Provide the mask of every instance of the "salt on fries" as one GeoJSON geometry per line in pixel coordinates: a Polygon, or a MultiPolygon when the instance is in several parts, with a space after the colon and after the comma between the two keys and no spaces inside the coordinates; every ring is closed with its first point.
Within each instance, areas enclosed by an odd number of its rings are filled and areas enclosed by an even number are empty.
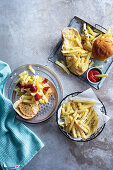
{"type": "Polygon", "coordinates": [[[99,31],[94,28],[93,28],[89,25],[85,23],[84,22],[81,35],[79,35],[78,31],[73,28],[69,27],[65,27],[62,32],[63,36],[63,40],[62,51],[61,51],[64,56],[66,57],[66,61],[67,67],[68,69],[66,69],[66,65],[59,62],[60,63],[54,62],[58,65],[68,74],[70,73],[67,70],[69,69],[69,70],[77,75],[82,75],[87,69],[91,67],[92,63],[93,65],[94,63],[92,60],[93,56],[92,55],[92,46],[94,42],[97,38],[108,38],[112,39],[112,32],[111,34],[110,29],[109,27],[105,34],[104,34],[100,31],[99,31]]]}
{"type": "Polygon", "coordinates": [[[64,126],[65,131],[70,134],[73,138],[81,138],[85,140],[86,139],[92,135],[92,134],[97,132],[98,122],[98,115],[94,109],[94,104],[96,104],[95,102],[91,102],[83,100],[71,100],[64,104],[62,104],[61,113],[60,117],[61,117],[62,122],[59,122],[59,125],[64,126]]]}

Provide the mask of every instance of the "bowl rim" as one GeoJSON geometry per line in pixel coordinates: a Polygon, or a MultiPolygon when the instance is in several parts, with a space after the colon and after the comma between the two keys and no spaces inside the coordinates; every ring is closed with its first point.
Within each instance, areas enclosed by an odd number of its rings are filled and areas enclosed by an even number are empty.
{"type": "Polygon", "coordinates": [[[88,82],[95,85],[98,84],[102,79],[102,78],[97,82],[95,82],[95,83],[89,80],[88,75],[89,71],[93,69],[97,69],[100,73],[101,74],[103,74],[102,70],[99,68],[94,66],[90,68],[87,70],[87,81],[90,81],[88,82]]]}
{"type": "MultiPolygon", "coordinates": [[[[62,103],[67,97],[72,96],[76,96],[84,91],[79,92],[75,91],[77,92],[71,93],[69,94],[64,97],[59,104],[57,109],[56,112],[56,119],[57,125],[61,132],[69,139],[76,142],[87,142],[92,140],[99,136],[104,129],[106,124],[105,122],[99,129],[99,132],[94,133],[97,135],[92,134],[90,137],[85,140],[84,139],[76,140],[76,138],[73,138],[71,135],[70,137],[68,133],[65,132],[67,131],[64,131],[62,127],[58,124],[58,111],[62,103]]],[[[103,110],[104,110],[104,113],[103,114],[107,115],[107,112],[104,104],[99,98],[97,99],[101,102],[103,110]]]]}

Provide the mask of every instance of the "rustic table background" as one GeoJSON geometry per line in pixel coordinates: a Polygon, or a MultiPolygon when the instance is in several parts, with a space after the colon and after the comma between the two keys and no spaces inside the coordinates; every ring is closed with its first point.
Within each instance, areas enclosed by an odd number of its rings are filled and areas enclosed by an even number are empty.
{"type": "MultiPolygon", "coordinates": [[[[63,96],[64,96],[75,91],[82,91],[88,89],[89,85],[72,75],[71,76],[66,74],[60,69],[55,65],[48,61],[48,57],[52,51],[61,36],[61,31],[63,27],[68,25],[70,21],[75,15],[85,20],[93,25],[97,23],[105,27],[106,28],[110,25],[113,32],[113,1],[109,0],[63,0],[0,0],[0,59],[9,64],[12,70],[12,71],[18,67],[24,64],[35,63],[45,65],[55,72],[59,78],[62,84],[63,88],[63,96]]],[[[97,95],[104,103],[107,109],[107,113],[111,118],[107,124],[103,132],[96,139],[86,143],[76,143],[69,140],[60,132],[56,124],[55,115],[49,120],[43,123],[34,125],[30,124],[25,124],[41,138],[45,145],[45,147],[22,169],[25,170],[93,170],[104,170],[113,169],[113,122],[113,81],[112,77],[113,73],[113,68],[108,77],[105,81],[103,85],[100,90],[94,90],[97,95]]]]}

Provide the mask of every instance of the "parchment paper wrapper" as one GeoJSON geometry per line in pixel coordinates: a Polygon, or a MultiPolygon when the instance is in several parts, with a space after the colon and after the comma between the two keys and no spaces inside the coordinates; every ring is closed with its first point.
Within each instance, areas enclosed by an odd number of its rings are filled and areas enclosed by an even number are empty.
{"type": "MultiPolygon", "coordinates": [[[[102,104],[96,96],[92,89],[90,88],[88,89],[85,91],[84,91],[76,96],[72,97],[72,96],[67,97],[62,103],[62,104],[66,103],[70,100],[76,100],[74,99],[82,100],[86,100],[92,102],[90,101],[95,102],[97,103],[94,105],[94,111],[95,109],[98,115],[99,122],[98,124],[98,128],[102,127],[110,118],[110,117],[104,114],[103,114],[101,110],[102,110],[102,106],[103,106],[102,104]]],[[[62,105],[61,105],[58,111],[58,124],[62,122],[61,117],[60,119],[62,105]]]]}

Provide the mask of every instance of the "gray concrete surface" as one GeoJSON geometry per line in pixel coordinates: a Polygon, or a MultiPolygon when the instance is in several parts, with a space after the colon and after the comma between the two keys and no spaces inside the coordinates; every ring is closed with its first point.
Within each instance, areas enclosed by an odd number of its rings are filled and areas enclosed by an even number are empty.
{"type": "MultiPolygon", "coordinates": [[[[69,93],[76,91],[82,91],[90,87],[88,85],[73,75],[69,76],[67,75],[61,70],[56,66],[48,61],[48,57],[52,51],[59,39],[61,35],[61,29],[69,24],[70,19],[75,15],[85,20],[94,25],[96,23],[101,25],[107,28],[109,24],[113,30],[113,1],[109,0],[49,0],[0,0],[0,59],[8,63],[11,67],[12,71],[19,66],[30,63],[34,63],[46,65],[54,71],[57,75],[62,83],[64,96],[69,93]]],[[[31,125],[25,124],[40,137],[45,144],[45,147],[22,169],[25,170],[113,170],[113,101],[113,68],[108,77],[99,91],[94,90],[97,95],[104,103],[106,107],[108,114],[111,118],[104,130],[95,140],[85,143],[76,143],[69,140],[60,132],[56,124],[55,115],[48,121],[41,124],[31,125]]]]}

